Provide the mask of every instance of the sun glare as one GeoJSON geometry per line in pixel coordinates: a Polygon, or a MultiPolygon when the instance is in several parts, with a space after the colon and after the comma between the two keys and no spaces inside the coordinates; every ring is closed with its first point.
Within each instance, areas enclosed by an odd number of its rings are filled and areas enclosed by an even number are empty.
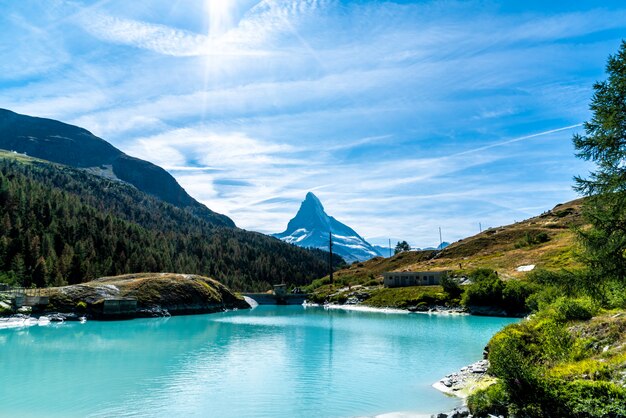
{"type": "Polygon", "coordinates": [[[233,27],[235,20],[236,0],[206,0],[206,10],[208,11],[209,19],[208,35],[212,38],[219,36],[223,34],[233,27]]]}

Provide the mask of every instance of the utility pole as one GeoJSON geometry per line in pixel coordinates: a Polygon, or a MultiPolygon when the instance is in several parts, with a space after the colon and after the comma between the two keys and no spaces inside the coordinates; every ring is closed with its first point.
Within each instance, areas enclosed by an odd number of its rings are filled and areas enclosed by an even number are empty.
{"type": "Polygon", "coordinates": [[[389,239],[389,257],[393,256],[392,255],[391,244],[391,239],[389,239]]]}
{"type": "Polygon", "coordinates": [[[479,224],[479,232],[482,232],[482,225],[480,221],[479,224]]]}
{"type": "Polygon", "coordinates": [[[333,248],[332,236],[332,232],[329,232],[329,269],[330,273],[329,274],[330,280],[330,284],[333,284],[333,252],[332,248],[333,248]]]}
{"type": "Polygon", "coordinates": [[[444,249],[442,247],[443,242],[442,240],[442,236],[441,227],[439,227],[440,243],[439,250],[440,250],[444,249]]]}

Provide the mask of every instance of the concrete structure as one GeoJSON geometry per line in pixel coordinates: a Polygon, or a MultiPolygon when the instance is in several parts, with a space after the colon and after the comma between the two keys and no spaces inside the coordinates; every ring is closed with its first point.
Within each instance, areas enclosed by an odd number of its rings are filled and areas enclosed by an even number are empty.
{"type": "Polygon", "coordinates": [[[273,292],[263,293],[243,293],[243,295],[255,300],[260,305],[302,305],[309,295],[301,293],[287,293],[287,285],[283,284],[279,285],[273,285],[274,288],[273,292]]]}
{"type": "Polygon", "coordinates": [[[33,296],[25,295],[24,298],[23,302],[23,306],[29,306],[33,307],[38,306],[44,306],[44,307],[49,304],[49,297],[47,296],[33,296]]]}
{"type": "Polygon", "coordinates": [[[384,281],[384,287],[388,288],[414,286],[439,285],[443,276],[448,273],[445,271],[423,271],[421,272],[389,272],[383,273],[384,281]]]}
{"type": "Polygon", "coordinates": [[[309,295],[303,294],[287,294],[283,296],[278,296],[272,293],[243,293],[242,295],[248,297],[252,299],[260,305],[302,305],[309,295]]]}
{"type": "Polygon", "coordinates": [[[126,316],[135,314],[137,310],[137,299],[131,298],[121,298],[117,299],[108,299],[103,301],[102,314],[105,316],[126,316]]]}
{"type": "Polygon", "coordinates": [[[14,308],[18,309],[22,307],[43,308],[49,304],[49,297],[42,295],[42,289],[9,288],[2,292],[9,297],[14,308]]]}

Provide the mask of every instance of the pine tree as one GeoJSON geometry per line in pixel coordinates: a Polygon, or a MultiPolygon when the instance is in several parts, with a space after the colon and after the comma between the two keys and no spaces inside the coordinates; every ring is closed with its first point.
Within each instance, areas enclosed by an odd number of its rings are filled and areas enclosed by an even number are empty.
{"type": "Polygon", "coordinates": [[[46,262],[43,257],[39,257],[36,264],[32,274],[32,281],[35,286],[39,288],[44,288],[47,284],[47,271],[46,262]]]}
{"type": "Polygon", "coordinates": [[[402,252],[406,252],[411,250],[410,246],[407,241],[401,241],[403,242],[398,242],[394,250],[394,254],[398,254],[402,252]]]}
{"type": "Polygon", "coordinates": [[[584,124],[585,135],[574,135],[573,142],[579,157],[596,163],[596,168],[588,178],[575,177],[576,190],[587,196],[584,206],[586,218],[593,228],[579,232],[584,249],[584,258],[596,283],[600,283],[610,280],[626,281],[626,42],[623,42],[617,54],[610,57],[606,68],[608,79],[595,84],[593,97],[590,106],[592,114],[591,120],[584,124]]]}

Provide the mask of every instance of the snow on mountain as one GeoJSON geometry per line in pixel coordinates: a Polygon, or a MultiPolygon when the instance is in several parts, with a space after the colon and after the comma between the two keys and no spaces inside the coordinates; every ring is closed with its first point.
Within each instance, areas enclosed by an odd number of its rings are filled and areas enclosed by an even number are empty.
{"type": "Polygon", "coordinates": [[[313,193],[309,192],[296,215],[288,224],[286,231],[272,235],[284,241],[303,247],[310,247],[328,250],[329,235],[332,231],[333,243],[333,251],[342,257],[348,262],[367,260],[381,255],[378,251],[351,228],[332,217],[327,215],[320,200],[313,193]]]}
{"type": "MultiPolygon", "coordinates": [[[[390,251],[389,247],[382,246],[378,245],[373,245],[374,249],[383,256],[385,257],[389,257],[390,255],[390,251]]],[[[393,255],[393,247],[391,250],[391,255],[393,255]]]]}

